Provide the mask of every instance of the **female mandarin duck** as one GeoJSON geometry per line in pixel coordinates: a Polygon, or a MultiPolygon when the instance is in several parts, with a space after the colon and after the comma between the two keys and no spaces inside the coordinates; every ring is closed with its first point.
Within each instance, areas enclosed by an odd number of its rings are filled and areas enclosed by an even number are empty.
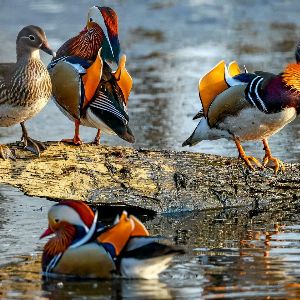
{"type": "Polygon", "coordinates": [[[44,247],[42,262],[42,268],[45,275],[48,276],[52,274],[65,275],[88,278],[111,278],[114,273],[128,278],[141,278],[148,279],[157,278],[160,273],[165,270],[172,259],[175,255],[184,253],[183,249],[165,244],[162,238],[149,236],[149,233],[143,224],[136,218],[132,215],[128,217],[126,212],[123,212],[120,218],[111,227],[105,227],[97,222],[97,211],[95,214],[84,202],[68,200],[54,205],[48,212],[49,228],[40,236],[42,238],[51,234],[56,235],[48,241],[44,247]]]}
{"type": "MultiPolygon", "coordinates": [[[[40,59],[39,50],[42,50],[51,55],[55,55],[53,51],[49,48],[45,33],[40,27],[31,25],[23,28],[18,34],[16,42],[17,63],[4,63],[0,64],[0,127],[8,127],[20,123],[22,128],[23,133],[22,138],[26,149],[38,155],[39,155],[41,150],[45,149],[45,146],[40,142],[30,138],[25,127],[24,122],[39,113],[50,99],[52,90],[50,77],[46,68],[40,59]]],[[[0,146],[0,155],[3,159],[10,158],[15,159],[14,154],[5,146],[0,146]]]]}
{"type": "Polygon", "coordinates": [[[99,145],[101,130],[109,134],[115,134],[132,144],[135,140],[131,130],[128,125],[127,104],[132,85],[132,79],[125,67],[126,59],[124,54],[119,61],[120,47],[118,36],[118,21],[116,13],[109,7],[95,7],[89,8],[87,25],[77,36],[72,38],[63,44],[57,52],[57,58],[49,66],[53,87],[53,92],[55,100],[58,106],[68,118],[75,122],[75,134],[73,139],[62,140],[79,146],[82,142],[79,135],[79,126],[82,125],[99,129],[94,142],[99,145]],[[112,72],[108,62],[114,62],[119,65],[116,72],[112,72]]]}
{"type": "Polygon", "coordinates": [[[239,155],[250,169],[254,169],[253,164],[261,168],[266,166],[274,168],[275,174],[280,170],[284,172],[284,165],[280,160],[272,156],[268,143],[268,138],[279,131],[286,125],[295,119],[300,110],[300,43],[296,52],[296,61],[298,62],[287,65],[283,72],[277,75],[270,73],[258,71],[254,73],[241,73],[237,63],[233,62],[227,67],[223,60],[203,77],[199,83],[199,93],[203,108],[203,111],[197,114],[195,118],[202,117],[192,135],[183,143],[183,147],[187,145],[192,146],[203,140],[211,140],[225,138],[234,140],[239,152],[239,155]],[[262,165],[256,158],[246,155],[241,145],[241,141],[246,141],[248,140],[262,140],[264,146],[265,154],[262,165]]]}

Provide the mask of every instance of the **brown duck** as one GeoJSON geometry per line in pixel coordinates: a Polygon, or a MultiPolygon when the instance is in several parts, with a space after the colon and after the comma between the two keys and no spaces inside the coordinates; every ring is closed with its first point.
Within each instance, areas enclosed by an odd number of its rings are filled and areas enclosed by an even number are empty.
{"type": "MultiPolygon", "coordinates": [[[[29,137],[24,124],[25,121],[31,118],[41,111],[51,97],[52,92],[51,81],[47,69],[40,58],[39,50],[42,50],[51,55],[55,56],[54,52],[49,48],[46,36],[43,30],[39,27],[31,25],[23,28],[18,34],[16,42],[17,63],[4,63],[0,64],[0,127],[8,127],[20,123],[22,130],[22,138],[25,148],[39,156],[41,151],[46,147],[40,142],[29,137]]],[[[14,155],[7,146],[0,145],[0,156],[4,159],[8,158],[15,159],[14,155]]]]}

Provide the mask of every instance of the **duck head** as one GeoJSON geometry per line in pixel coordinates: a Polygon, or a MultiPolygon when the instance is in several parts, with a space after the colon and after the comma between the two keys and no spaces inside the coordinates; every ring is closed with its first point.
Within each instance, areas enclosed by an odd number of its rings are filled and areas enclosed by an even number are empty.
{"type": "Polygon", "coordinates": [[[66,200],[54,205],[50,209],[48,213],[48,227],[45,231],[40,237],[41,239],[52,234],[56,235],[48,241],[44,247],[44,251],[49,255],[56,255],[65,251],[71,244],[75,239],[79,238],[79,235],[86,234],[89,230],[92,225],[94,218],[94,214],[92,210],[84,203],[80,201],[66,200]]]}
{"type": "Polygon", "coordinates": [[[119,63],[120,49],[120,45],[118,35],[118,19],[117,15],[115,11],[109,7],[92,6],[88,11],[86,30],[88,30],[92,27],[94,23],[98,24],[102,29],[105,35],[106,39],[106,43],[103,43],[102,48],[102,57],[107,60],[114,62],[118,65],[119,63]]]}
{"type": "Polygon", "coordinates": [[[39,50],[41,50],[54,57],[55,57],[55,52],[53,52],[49,46],[45,33],[40,27],[32,25],[31,25],[24,27],[19,33],[16,41],[17,49],[17,59],[18,59],[24,55],[36,57],[40,58],[39,57],[39,50]]]}

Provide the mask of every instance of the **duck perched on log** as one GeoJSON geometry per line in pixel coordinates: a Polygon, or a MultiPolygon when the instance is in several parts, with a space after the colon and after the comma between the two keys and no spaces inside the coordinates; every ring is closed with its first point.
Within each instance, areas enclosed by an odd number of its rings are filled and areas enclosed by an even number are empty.
{"type": "MultiPolygon", "coordinates": [[[[56,55],[49,47],[45,33],[40,27],[31,25],[23,28],[18,34],[16,42],[17,63],[0,63],[0,127],[8,127],[20,123],[22,128],[22,139],[26,149],[34,153],[39,156],[41,151],[46,147],[40,142],[29,137],[24,122],[34,116],[42,110],[50,98],[52,90],[50,77],[46,67],[40,59],[39,49],[53,56],[56,55]]],[[[4,159],[10,158],[15,159],[14,155],[6,146],[0,145],[0,156],[4,159]]]]}
{"type": "Polygon", "coordinates": [[[270,148],[268,144],[268,138],[279,131],[286,125],[295,119],[300,110],[300,48],[298,44],[296,52],[296,63],[291,63],[279,74],[258,71],[254,73],[242,73],[236,62],[231,62],[228,67],[223,60],[219,63],[200,80],[199,85],[199,94],[203,109],[194,118],[201,118],[199,123],[193,133],[183,144],[183,147],[187,145],[192,146],[203,140],[213,140],[223,138],[234,140],[238,150],[239,156],[252,171],[255,165],[260,168],[267,167],[275,168],[273,172],[284,171],[284,165],[279,159],[272,156],[270,148]],[[248,140],[262,140],[264,146],[265,154],[262,164],[255,158],[251,156],[247,156],[240,142],[248,140]]]}
{"type": "Polygon", "coordinates": [[[98,7],[94,6],[89,9],[86,27],[76,36],[64,43],[57,52],[57,58],[52,61],[48,67],[51,75],[53,87],[53,94],[57,105],[68,118],[75,122],[75,134],[73,139],[62,140],[79,146],[82,142],[79,135],[79,126],[81,125],[99,129],[94,141],[95,145],[100,143],[101,130],[109,134],[116,134],[121,138],[131,143],[135,141],[134,137],[131,130],[128,125],[129,118],[127,112],[128,99],[132,86],[132,79],[125,67],[126,59],[124,55],[119,60],[120,50],[120,45],[118,37],[118,23],[117,14],[110,7],[98,7]],[[116,72],[113,72],[109,63],[116,63],[118,66],[116,72]]]}
{"type": "Polygon", "coordinates": [[[150,279],[157,278],[160,273],[166,269],[174,256],[185,253],[182,249],[177,247],[166,244],[166,240],[160,237],[150,237],[148,231],[145,227],[137,218],[132,215],[128,216],[125,210],[112,226],[103,226],[98,220],[98,212],[94,213],[85,203],[78,201],[66,200],[52,206],[48,212],[49,228],[40,236],[43,238],[54,233],[56,235],[48,241],[44,247],[42,262],[42,268],[45,276],[58,275],[67,275],[86,278],[111,278],[113,274],[128,278],[137,278],[150,279]]]}

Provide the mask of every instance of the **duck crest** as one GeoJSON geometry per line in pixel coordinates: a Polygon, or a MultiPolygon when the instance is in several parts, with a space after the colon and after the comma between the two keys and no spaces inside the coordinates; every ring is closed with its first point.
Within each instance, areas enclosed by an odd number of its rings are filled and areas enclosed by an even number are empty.
{"type": "MultiPolygon", "coordinates": [[[[118,19],[117,15],[114,10],[109,7],[101,7],[101,13],[103,17],[105,23],[108,29],[113,36],[117,35],[118,33],[118,19]]],[[[100,8],[99,6],[98,8],[100,8]]]]}
{"type": "Polygon", "coordinates": [[[76,234],[76,228],[72,225],[66,222],[61,222],[61,229],[56,232],[56,236],[52,238],[48,241],[44,247],[44,250],[47,255],[52,257],[61,253],[62,253],[69,247],[73,240],[76,234]]]}
{"type": "Polygon", "coordinates": [[[284,71],[282,76],[283,80],[283,81],[286,85],[290,86],[292,90],[294,90],[298,92],[300,92],[300,64],[296,63],[291,63],[293,64],[288,64],[284,71]]]}
{"type": "Polygon", "coordinates": [[[88,228],[90,228],[92,225],[94,218],[94,213],[90,207],[86,204],[84,202],[71,200],[64,200],[66,201],[62,201],[55,205],[65,205],[70,207],[76,211],[79,215],[81,219],[88,228]]]}

